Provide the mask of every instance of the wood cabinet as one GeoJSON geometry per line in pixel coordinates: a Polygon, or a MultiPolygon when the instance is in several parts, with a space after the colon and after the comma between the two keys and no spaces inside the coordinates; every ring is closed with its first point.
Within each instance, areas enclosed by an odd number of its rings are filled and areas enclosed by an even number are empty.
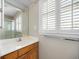
{"type": "Polygon", "coordinates": [[[16,50],[15,52],[13,52],[9,54],[4,56],[3,58],[6,59],[16,59],[18,57],[17,52],[16,50]]]}
{"type": "Polygon", "coordinates": [[[37,50],[38,52],[37,48],[35,48],[33,49],[24,55],[18,58],[21,59],[38,59],[38,55],[37,50]]]}
{"type": "Polygon", "coordinates": [[[35,43],[33,44],[23,48],[11,53],[6,55],[1,58],[0,59],[38,59],[38,43],[35,43]]]}
{"type": "Polygon", "coordinates": [[[33,49],[38,48],[38,44],[36,43],[33,44],[28,46],[18,50],[18,55],[20,56],[24,54],[33,49]]]}
{"type": "Polygon", "coordinates": [[[28,58],[26,59],[38,59],[37,55],[38,57],[37,53],[37,49],[35,49],[31,50],[28,54],[28,58]]]}

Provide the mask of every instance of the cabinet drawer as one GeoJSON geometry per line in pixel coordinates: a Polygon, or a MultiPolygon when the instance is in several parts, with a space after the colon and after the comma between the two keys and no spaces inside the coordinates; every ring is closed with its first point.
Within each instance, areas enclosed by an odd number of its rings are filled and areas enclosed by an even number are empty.
{"type": "Polygon", "coordinates": [[[14,52],[4,56],[3,58],[6,59],[15,59],[19,56],[17,56],[17,51],[14,52]]]}
{"type": "Polygon", "coordinates": [[[20,56],[28,52],[32,49],[38,46],[38,43],[33,43],[35,44],[30,45],[19,50],[18,49],[18,53],[19,55],[17,56],[20,56]]]}

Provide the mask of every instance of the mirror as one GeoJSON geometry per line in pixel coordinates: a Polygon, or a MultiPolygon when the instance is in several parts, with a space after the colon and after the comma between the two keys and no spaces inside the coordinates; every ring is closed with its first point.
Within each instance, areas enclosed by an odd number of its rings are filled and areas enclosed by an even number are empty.
{"type": "Polygon", "coordinates": [[[2,22],[0,24],[4,25],[3,26],[2,28],[0,25],[0,39],[8,39],[12,38],[21,37],[22,35],[22,10],[19,9],[11,5],[5,1],[4,2],[4,17],[2,21],[2,18],[0,22],[2,22]]]}

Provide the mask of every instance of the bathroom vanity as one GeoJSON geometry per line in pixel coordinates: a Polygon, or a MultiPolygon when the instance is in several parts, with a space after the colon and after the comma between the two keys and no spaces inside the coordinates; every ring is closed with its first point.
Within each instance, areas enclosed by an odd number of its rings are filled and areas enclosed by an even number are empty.
{"type": "MultiPolygon", "coordinates": [[[[39,45],[38,40],[34,40],[34,39],[32,40],[32,39],[28,39],[28,40],[27,39],[21,42],[17,45],[16,46],[13,46],[14,48],[13,49],[11,45],[7,47],[10,47],[10,48],[7,48],[6,47],[0,51],[0,55],[1,56],[0,59],[38,59],[39,57],[38,57],[38,45],[39,45]],[[5,50],[5,49],[8,49],[8,50],[5,50]],[[11,47],[10,46],[11,46],[11,47]]],[[[12,45],[13,45],[13,44],[12,45]]],[[[7,45],[6,45],[7,46],[7,45]]]]}

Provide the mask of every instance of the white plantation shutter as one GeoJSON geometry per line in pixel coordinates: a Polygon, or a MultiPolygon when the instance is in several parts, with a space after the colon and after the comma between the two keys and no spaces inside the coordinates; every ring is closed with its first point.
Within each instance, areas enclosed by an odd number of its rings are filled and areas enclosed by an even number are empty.
{"type": "Polygon", "coordinates": [[[48,15],[47,8],[47,0],[46,3],[45,1],[41,7],[42,8],[41,11],[41,16],[42,14],[41,19],[42,19],[41,22],[43,22],[39,25],[41,25],[41,30],[47,30],[47,19],[48,15]]]}
{"type": "Polygon", "coordinates": [[[71,30],[72,28],[72,0],[60,0],[60,29],[63,30],[71,30]]]}
{"type": "Polygon", "coordinates": [[[56,28],[56,19],[55,15],[56,17],[55,13],[56,9],[55,8],[55,0],[48,0],[48,22],[47,26],[48,24],[47,28],[48,26],[48,30],[55,30],[56,28]]]}
{"type": "Polygon", "coordinates": [[[79,30],[79,0],[73,0],[73,30],[79,30]]]}
{"type": "Polygon", "coordinates": [[[55,30],[56,26],[55,25],[56,21],[55,16],[55,0],[47,0],[49,1],[45,1],[41,7],[42,8],[41,11],[41,16],[42,14],[41,19],[41,30],[47,30],[45,31],[50,30],[55,30]]]}
{"type": "Polygon", "coordinates": [[[60,3],[60,21],[61,23],[60,24],[61,30],[78,30],[79,28],[79,0],[61,0],[60,3]]]}
{"type": "Polygon", "coordinates": [[[40,26],[41,31],[39,32],[43,32],[53,34],[51,33],[58,34],[64,34],[73,35],[78,34],[79,36],[79,0],[47,0],[40,5],[42,5],[40,9],[41,13],[42,14],[38,13],[42,16],[40,16],[40,23],[41,21],[40,26]]]}
{"type": "Polygon", "coordinates": [[[43,14],[47,13],[48,9],[47,11],[48,7],[47,9],[47,1],[43,3],[41,7],[42,9],[41,10],[41,14],[43,14]]]}
{"type": "Polygon", "coordinates": [[[44,14],[42,17],[42,30],[47,30],[47,14],[44,14]]]}

